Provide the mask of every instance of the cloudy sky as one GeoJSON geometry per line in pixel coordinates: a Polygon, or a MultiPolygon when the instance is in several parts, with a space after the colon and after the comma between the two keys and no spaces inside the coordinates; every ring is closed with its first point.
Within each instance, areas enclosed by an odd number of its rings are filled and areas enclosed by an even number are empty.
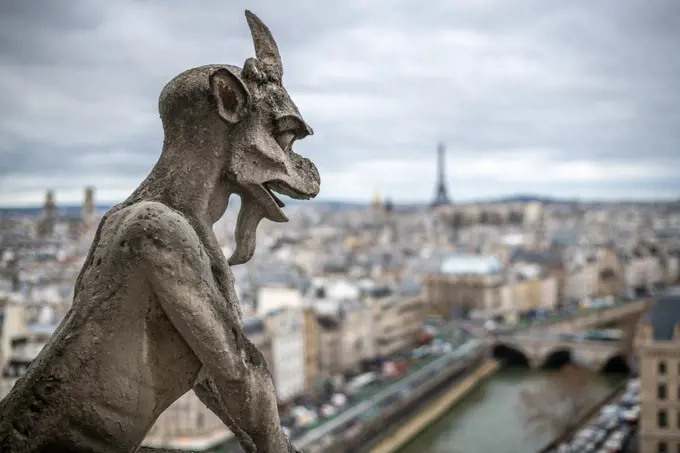
{"type": "Polygon", "coordinates": [[[680,81],[680,3],[676,0],[547,1],[543,0],[432,0],[425,2],[397,0],[345,0],[339,3],[306,0],[68,0],[0,0],[0,205],[41,204],[45,189],[55,189],[59,204],[81,201],[83,185],[96,185],[98,201],[118,201],[128,196],[157,160],[163,138],[156,104],[162,86],[183,69],[211,63],[240,64],[254,53],[243,11],[247,6],[263,19],[278,41],[286,71],[285,84],[316,135],[296,144],[296,149],[316,162],[322,177],[321,200],[370,200],[375,192],[398,201],[425,201],[433,198],[437,141],[446,142],[448,180],[451,197],[460,201],[523,193],[594,199],[680,197],[680,81]]]}

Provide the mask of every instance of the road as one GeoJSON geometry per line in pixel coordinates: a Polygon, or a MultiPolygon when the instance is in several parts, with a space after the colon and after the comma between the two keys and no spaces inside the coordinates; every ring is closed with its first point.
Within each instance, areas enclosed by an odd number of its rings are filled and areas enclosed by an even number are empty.
{"type": "Polygon", "coordinates": [[[464,343],[449,353],[445,354],[428,364],[403,378],[387,388],[382,390],[370,398],[348,409],[333,419],[314,429],[293,441],[294,445],[299,449],[303,449],[319,441],[328,435],[348,424],[354,419],[366,413],[380,404],[380,401],[384,400],[396,393],[409,389],[418,385],[418,381],[447,366],[451,365],[457,361],[462,357],[461,353],[465,352],[469,348],[478,343],[478,340],[469,340],[464,343]]]}

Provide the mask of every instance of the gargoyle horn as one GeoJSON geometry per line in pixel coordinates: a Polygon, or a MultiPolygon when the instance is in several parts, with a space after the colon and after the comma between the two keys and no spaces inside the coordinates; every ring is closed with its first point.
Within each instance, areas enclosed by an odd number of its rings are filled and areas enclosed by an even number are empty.
{"type": "Polygon", "coordinates": [[[261,61],[265,63],[276,72],[280,79],[283,74],[283,67],[278,47],[269,29],[255,14],[246,9],[245,13],[255,48],[256,57],[261,61]]]}

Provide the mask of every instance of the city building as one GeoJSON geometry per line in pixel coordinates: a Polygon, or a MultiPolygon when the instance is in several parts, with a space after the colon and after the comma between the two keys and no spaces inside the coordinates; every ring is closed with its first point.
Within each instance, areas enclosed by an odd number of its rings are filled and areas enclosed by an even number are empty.
{"type": "Polygon", "coordinates": [[[624,279],[624,285],[626,292],[641,295],[645,295],[653,288],[657,286],[662,286],[664,278],[664,274],[659,257],[655,248],[651,248],[647,245],[640,243],[629,251],[622,251],[620,256],[623,263],[624,279]]]}
{"type": "Polygon", "coordinates": [[[566,282],[566,277],[567,273],[564,261],[561,253],[557,251],[545,250],[539,251],[523,249],[516,249],[509,259],[509,265],[520,264],[534,264],[539,265],[551,276],[555,279],[557,288],[556,301],[558,308],[564,299],[564,289],[566,282]]]}
{"type": "Polygon", "coordinates": [[[516,263],[508,269],[506,282],[503,286],[509,289],[509,298],[502,293],[500,312],[496,314],[503,316],[505,321],[514,322],[520,319],[532,316],[541,311],[554,311],[557,307],[558,284],[557,277],[549,273],[540,265],[533,263],[516,263]]]}
{"type": "Polygon", "coordinates": [[[266,286],[258,289],[257,294],[257,301],[256,312],[257,316],[265,316],[269,313],[288,308],[301,310],[303,306],[302,296],[299,289],[295,287],[273,286],[266,286]]]}
{"type": "Polygon", "coordinates": [[[42,215],[37,226],[38,236],[43,237],[53,236],[55,224],[57,221],[57,210],[55,200],[55,195],[54,191],[50,190],[46,192],[44,204],[42,210],[42,215]]]}
{"type": "Polygon", "coordinates": [[[13,351],[13,342],[16,338],[24,336],[27,332],[25,308],[21,305],[2,302],[0,309],[0,370],[4,369],[13,351]]]}
{"type": "Polygon", "coordinates": [[[619,259],[615,246],[606,246],[597,249],[597,272],[598,276],[597,289],[597,297],[603,297],[612,296],[625,294],[625,282],[623,276],[623,271],[622,264],[619,259]]]}
{"type": "Polygon", "coordinates": [[[375,345],[375,356],[387,359],[397,353],[402,352],[412,347],[416,342],[416,335],[423,328],[425,309],[422,296],[404,297],[394,295],[389,297],[370,300],[373,310],[373,330],[375,345]]]}
{"type": "Polygon", "coordinates": [[[580,249],[572,251],[575,252],[566,258],[566,272],[564,284],[563,296],[566,301],[578,304],[585,304],[596,297],[598,293],[599,269],[596,257],[580,249]]]}
{"type": "Polygon", "coordinates": [[[315,301],[315,308],[318,314],[319,330],[319,370],[321,378],[326,379],[341,374],[355,374],[361,371],[364,363],[371,361],[375,358],[375,346],[372,305],[358,299],[332,300],[315,301]]]}
{"type": "Polygon", "coordinates": [[[640,322],[636,333],[635,346],[639,361],[639,372],[641,384],[641,414],[639,431],[640,451],[646,453],[668,453],[680,451],[680,287],[674,286],[655,296],[651,310],[640,322]]]}
{"type": "Polygon", "coordinates": [[[309,394],[314,394],[317,389],[317,384],[319,380],[319,325],[317,315],[313,308],[305,308],[303,312],[303,329],[304,343],[305,365],[305,391],[309,394]]]}
{"type": "Polygon", "coordinates": [[[267,333],[271,340],[271,362],[269,363],[272,374],[278,400],[280,404],[288,403],[305,392],[306,384],[306,365],[303,310],[288,307],[267,315],[264,321],[267,333]]]}
{"type": "Polygon", "coordinates": [[[93,187],[86,187],[84,193],[84,199],[83,204],[81,210],[81,217],[86,229],[90,230],[94,228],[96,219],[95,214],[96,207],[95,206],[94,196],[95,188],[93,187]]]}
{"type": "Polygon", "coordinates": [[[443,260],[438,273],[428,275],[424,277],[423,282],[424,296],[428,311],[447,316],[466,316],[475,311],[492,313],[501,309],[500,294],[498,288],[504,283],[503,266],[500,260],[494,256],[484,256],[465,254],[452,254],[443,260]]]}

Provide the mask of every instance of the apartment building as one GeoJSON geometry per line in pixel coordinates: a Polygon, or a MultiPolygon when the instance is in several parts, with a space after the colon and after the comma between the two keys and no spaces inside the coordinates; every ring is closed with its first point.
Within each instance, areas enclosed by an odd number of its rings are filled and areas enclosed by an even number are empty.
{"type": "Polygon", "coordinates": [[[655,297],[651,311],[641,321],[637,331],[635,342],[636,351],[639,357],[639,371],[641,383],[641,418],[639,431],[640,451],[647,453],[674,453],[680,450],[680,287],[676,286],[668,289],[655,297]]]}
{"type": "Polygon", "coordinates": [[[257,302],[256,315],[263,317],[269,313],[284,309],[290,308],[299,310],[303,308],[303,300],[299,288],[295,287],[286,287],[281,285],[263,286],[258,289],[256,298],[257,302]]]}
{"type": "Polygon", "coordinates": [[[303,310],[289,308],[280,310],[267,316],[264,320],[268,337],[271,339],[271,362],[269,363],[279,403],[284,404],[305,392],[306,380],[306,367],[303,310]]]}
{"type": "Polygon", "coordinates": [[[570,249],[566,254],[566,272],[564,285],[563,297],[568,301],[578,303],[583,303],[596,297],[598,293],[599,271],[599,266],[595,251],[578,248],[570,249]]]}
{"type": "Polygon", "coordinates": [[[444,272],[426,277],[423,282],[425,303],[428,309],[443,315],[466,316],[476,311],[487,317],[497,317],[512,321],[537,310],[546,309],[554,309],[558,304],[558,277],[551,274],[541,265],[524,261],[512,261],[508,267],[503,268],[499,260],[482,257],[476,264],[471,260],[463,265],[459,262],[454,266],[450,261],[442,266],[444,272]]]}
{"type": "Polygon", "coordinates": [[[653,287],[663,283],[664,272],[662,268],[660,260],[655,249],[645,245],[641,244],[635,247],[632,251],[621,253],[623,263],[624,277],[624,286],[627,292],[642,294],[653,287]]]}
{"type": "Polygon", "coordinates": [[[25,316],[26,318],[25,308],[21,305],[9,303],[5,301],[0,307],[0,370],[3,369],[12,352],[12,342],[16,337],[23,336],[27,333],[25,316]]]}
{"type": "Polygon", "coordinates": [[[509,289],[510,299],[504,303],[503,315],[508,319],[519,318],[543,310],[554,310],[557,305],[557,296],[558,292],[557,277],[548,273],[542,266],[534,263],[515,263],[508,271],[508,278],[504,285],[509,289]]]}
{"type": "Polygon", "coordinates": [[[596,253],[597,259],[597,272],[598,276],[597,289],[597,297],[603,297],[621,295],[625,293],[625,285],[622,264],[619,259],[615,246],[606,246],[598,249],[596,253]]]}
{"type": "Polygon", "coordinates": [[[389,357],[415,345],[417,333],[422,329],[425,312],[422,296],[403,297],[397,295],[371,301],[375,341],[375,355],[379,357],[389,357]]]}
{"type": "Polygon", "coordinates": [[[515,251],[509,260],[509,264],[514,265],[539,265],[549,276],[554,278],[556,289],[555,300],[556,298],[556,306],[560,306],[564,298],[564,291],[567,274],[567,270],[561,253],[558,251],[546,251],[524,250],[520,249],[515,251]]]}
{"type": "Polygon", "coordinates": [[[423,293],[428,311],[437,313],[445,316],[458,315],[464,316],[474,311],[491,312],[497,311],[502,307],[498,289],[504,283],[503,266],[500,260],[494,256],[481,256],[456,254],[443,259],[439,272],[426,276],[423,280],[423,293]]]}
{"type": "Polygon", "coordinates": [[[339,374],[348,373],[352,374],[361,371],[363,363],[375,357],[374,329],[372,309],[371,305],[359,300],[329,300],[317,304],[319,328],[319,369],[320,375],[326,378],[339,374]]]}

